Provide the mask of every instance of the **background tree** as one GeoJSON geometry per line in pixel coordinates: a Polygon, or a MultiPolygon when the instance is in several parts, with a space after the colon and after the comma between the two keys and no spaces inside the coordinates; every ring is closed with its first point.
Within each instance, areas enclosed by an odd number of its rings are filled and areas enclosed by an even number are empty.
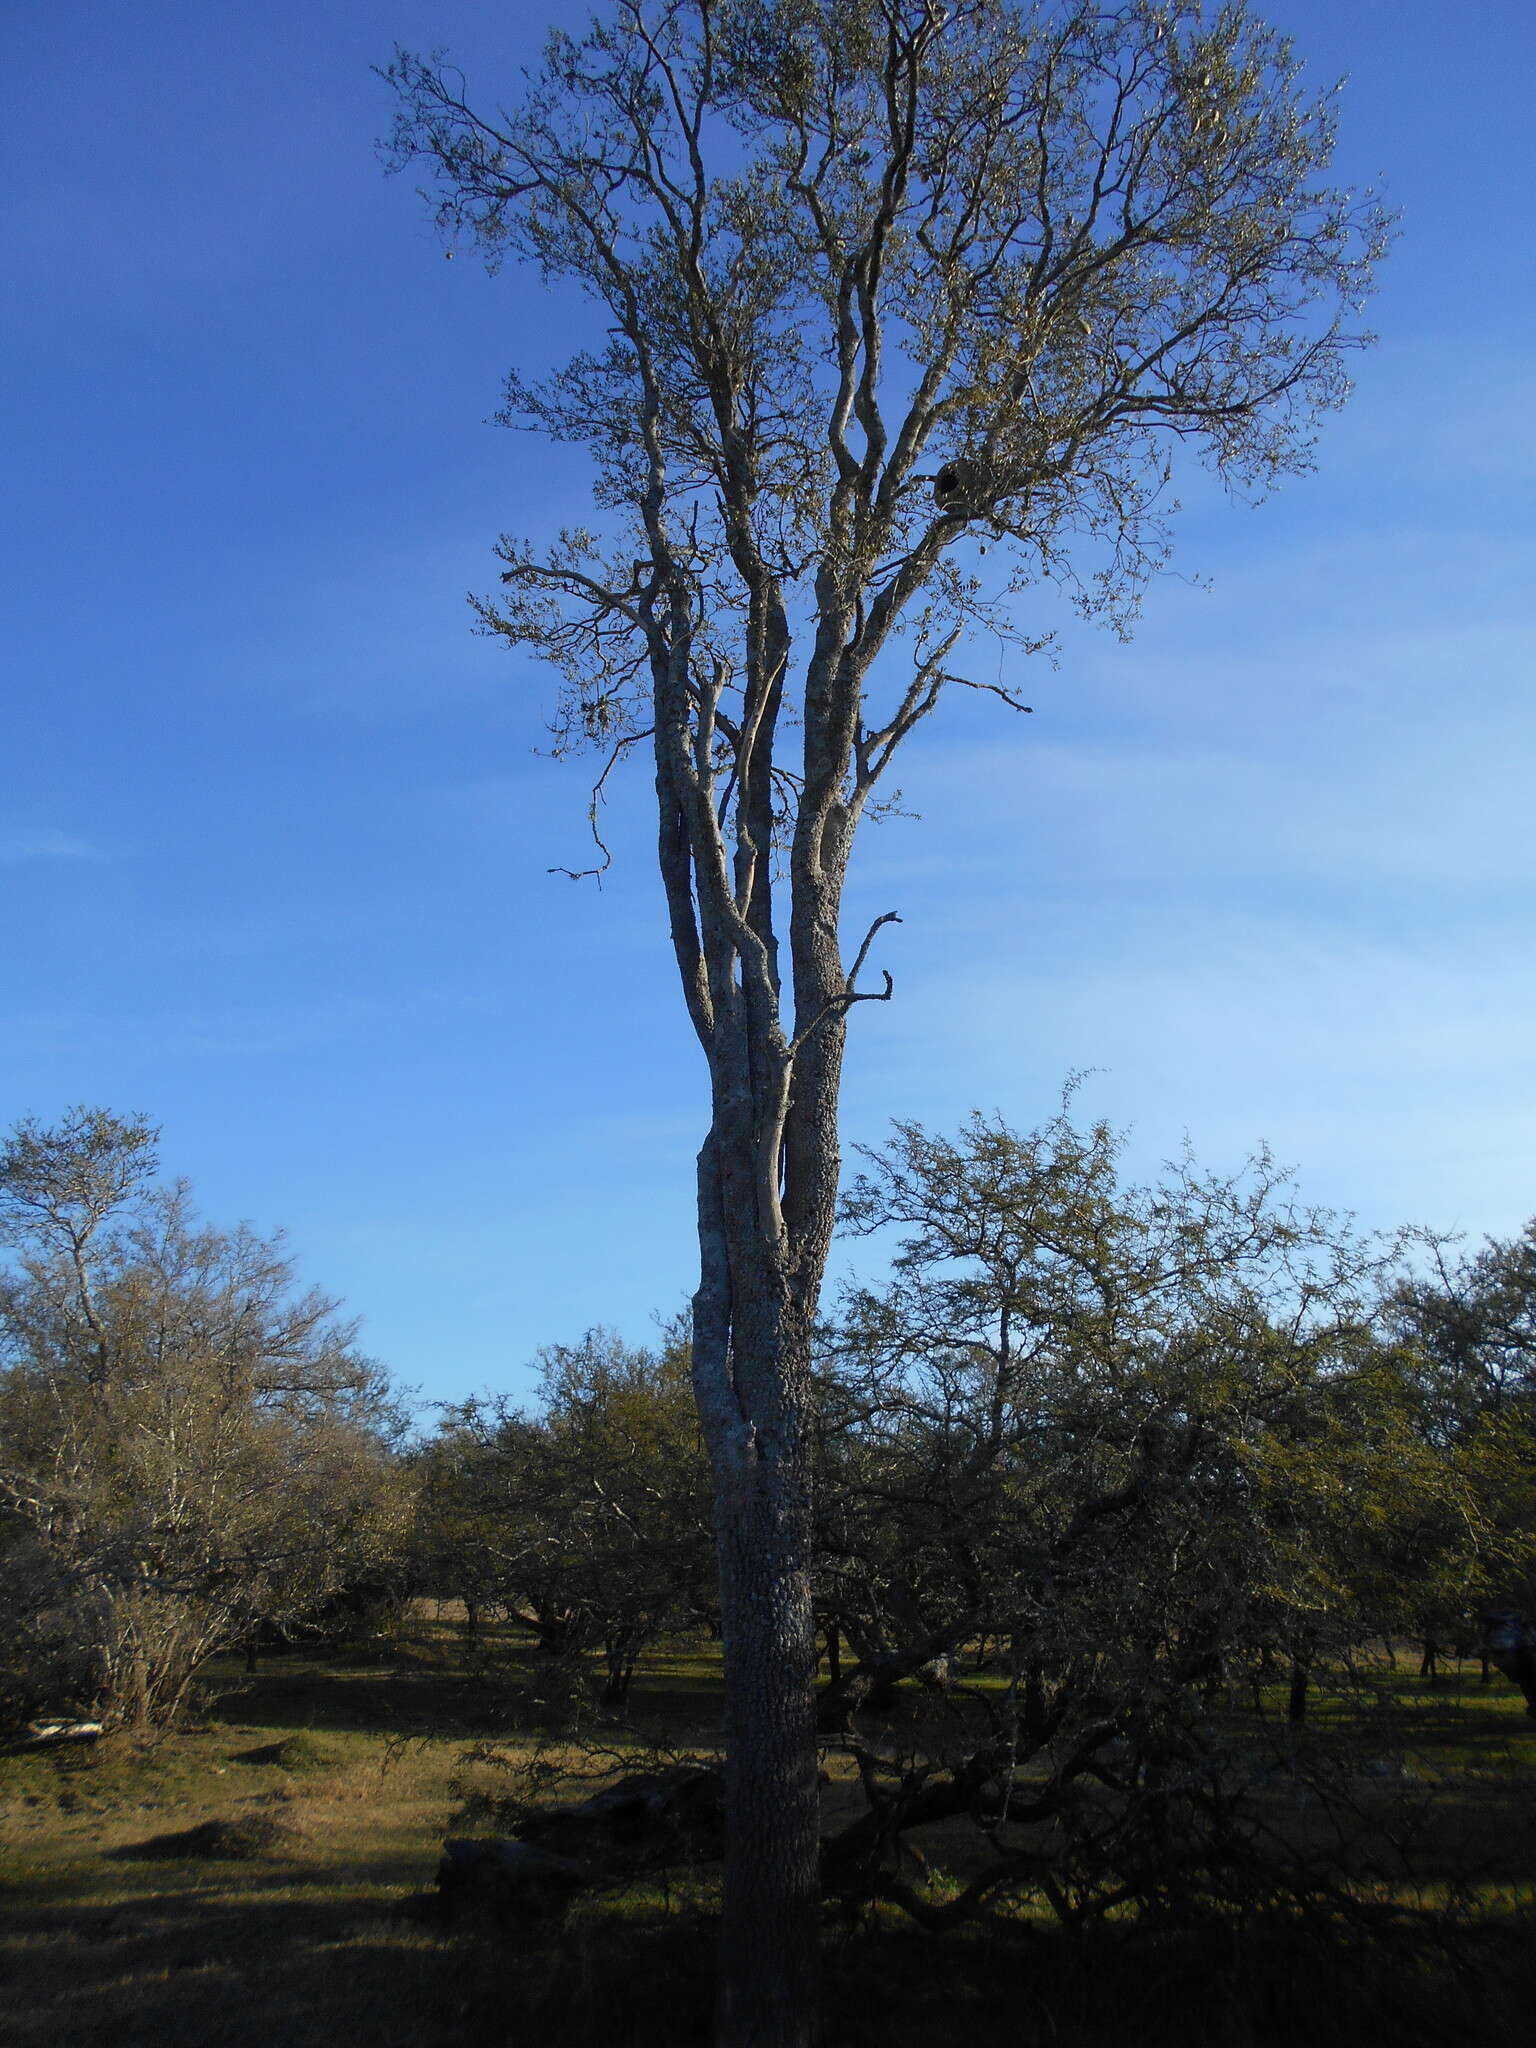
{"type": "Polygon", "coordinates": [[[963,1813],[987,1831],[996,1855],[964,1910],[1000,1896],[1037,1894],[1074,1923],[1128,1899],[1167,1902],[1191,1885],[1230,1901],[1261,1865],[1239,1822],[1255,1761],[1251,1730],[1211,1708],[1284,1658],[1297,1716],[1312,1669],[1346,1655],[1407,1597],[1466,1580],[1478,1561],[1476,1492],[1417,1432],[1412,1370],[1384,1327],[1383,1303],[1400,1274],[1400,1242],[1357,1241],[1325,1215],[1298,1208],[1265,1157],[1236,1178],[1204,1174],[1186,1160],[1148,1189],[1125,1186],[1107,1127],[1077,1128],[1065,1114],[1028,1137],[976,1115],[953,1141],[905,1124],[853,1184],[845,1208],[856,1230],[901,1232],[889,1285],[849,1295],[832,1341],[846,1440],[828,1456],[821,1508],[837,1611],[859,1657],[824,1697],[829,1733],[840,1728],[861,1768],[870,1810],[827,1847],[833,1889],[885,1891],[927,1918],[933,1911],[897,1874],[904,1834],[963,1813]],[[899,1769],[880,1728],[892,1683],[984,1639],[1009,1680],[1005,1695],[961,1688],[926,1734],[903,1733],[899,1769]]]}
{"type": "Polygon", "coordinates": [[[606,1665],[605,1703],[623,1704],[640,1651],[668,1631],[698,1625],[715,1611],[708,1473],[693,1396],[688,1346],[675,1338],[654,1355],[597,1332],[578,1347],[554,1347],[543,1355],[543,1385],[546,1464],[564,1520],[564,1550],[571,1594],[601,1645],[606,1665]]]}
{"type": "Polygon", "coordinates": [[[1007,598],[1044,578],[1122,628],[1167,544],[1159,503],[1175,447],[1197,449],[1233,483],[1259,485],[1305,464],[1311,419],[1344,397],[1345,327],[1383,238],[1380,214],[1319,182],[1333,143],[1330,110],[1301,96],[1288,46],[1233,5],[1211,15],[1143,0],[1036,10],[985,0],[623,0],[580,40],[559,34],[516,111],[477,112],[448,64],[399,53],[388,74],[401,102],[393,156],[437,178],[443,227],[584,289],[596,308],[594,345],[541,385],[510,376],[505,419],[590,449],[598,516],[546,549],[504,539],[506,599],[480,607],[486,628],[547,655],[566,678],[559,733],[618,757],[648,739],[654,756],[661,869],[685,1003],[709,1065],[712,1113],[697,1172],[701,1281],[693,1303],[693,1374],[714,1476],[727,1697],[729,1822],[720,1995],[722,2040],[801,2044],[810,2037],[817,1963],[817,1793],[812,1703],[811,1340],[837,1198],[837,1097],[847,1021],[875,927],[847,960],[838,927],[852,843],[902,743],[962,674],[960,648],[978,626],[1031,646],[1007,598]],[[993,541],[1011,565],[989,584],[977,572],[976,546],[993,541]]]}
{"type": "Polygon", "coordinates": [[[0,1523],[13,1644],[4,1705],[13,1717],[45,1707],[87,1706],[142,1726],[172,1717],[202,1659],[263,1623],[291,1625],[396,1541],[405,1516],[392,1449],[400,1423],[379,1368],[355,1350],[355,1329],[320,1292],[298,1293],[281,1239],[199,1224],[186,1185],[156,1186],[152,1128],[99,1110],[76,1110],[54,1128],[26,1121],[0,1154],[0,1212],[15,1255],[0,1277],[0,1523]]]}
{"type": "Polygon", "coordinates": [[[479,1403],[448,1406],[435,1432],[413,1447],[409,1455],[413,1484],[412,1520],[408,1548],[412,1578],[420,1592],[464,1603],[466,1635],[473,1644],[479,1637],[482,1613],[500,1602],[504,1589],[507,1543],[503,1489],[489,1479],[486,1433],[481,1429],[479,1403]]]}
{"type": "Polygon", "coordinates": [[[605,1665],[604,1704],[623,1705],[639,1653],[663,1634],[697,1624],[713,1612],[713,1560],[709,1529],[708,1476],[693,1399],[687,1345],[674,1337],[657,1353],[631,1347],[599,1329],[574,1346],[552,1346],[540,1355],[542,1410],[530,1416],[501,1401],[468,1404],[451,1412],[439,1437],[426,1448],[419,1528],[444,1584],[474,1583],[478,1594],[553,1653],[601,1652],[605,1665]]]}
{"type": "Polygon", "coordinates": [[[1535,1222],[1510,1240],[1489,1240],[1476,1254],[1456,1260],[1441,1243],[1429,1242],[1426,1267],[1399,1288],[1392,1304],[1393,1322],[1414,1363],[1419,1428],[1427,1444],[1466,1475],[1498,1537],[1479,1576],[1454,1593],[1425,1598],[1407,1622],[1423,1634],[1425,1675],[1433,1675],[1437,1648],[1448,1638],[1483,1639],[1487,1677],[1487,1614],[1505,1609],[1518,1619],[1512,1640],[1522,1651],[1519,1680],[1536,1712],[1536,1489],[1536,1227],[1535,1222]]]}

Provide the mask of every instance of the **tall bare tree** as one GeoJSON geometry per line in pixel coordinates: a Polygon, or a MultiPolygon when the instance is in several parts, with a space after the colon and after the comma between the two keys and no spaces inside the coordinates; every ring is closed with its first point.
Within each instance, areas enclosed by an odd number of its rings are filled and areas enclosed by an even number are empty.
{"type": "Polygon", "coordinates": [[[616,762],[646,740],[654,753],[661,871],[687,1011],[709,1063],[710,1124],[698,1161],[700,1283],[694,1301],[694,1383],[714,1471],[728,1707],[730,1829],[719,2022],[722,2041],[785,2044],[809,2039],[816,1969],[818,1873],[808,1481],[809,1344],[836,1206],[839,1078],[850,1009],[890,993],[857,986],[879,923],[845,954],[839,919],[851,848],[901,745],[953,685],[989,689],[1019,710],[1017,689],[964,674],[961,649],[979,627],[1037,646],[1012,600],[1033,584],[1063,583],[1085,610],[1124,629],[1167,544],[1163,494],[1181,443],[1242,486],[1305,467],[1313,419],[1345,397],[1347,331],[1386,233],[1378,208],[1322,183],[1334,137],[1329,103],[1304,96],[1288,45],[1238,7],[943,0],[620,0],[584,37],[556,34],[516,109],[478,111],[449,63],[396,52],[394,163],[427,165],[442,228],[582,288],[595,308],[593,344],[544,382],[509,377],[504,420],[591,451],[596,518],[542,546],[503,537],[506,595],[479,608],[485,627],[550,659],[565,679],[557,731],[616,762]],[[1008,566],[984,577],[976,556],[990,541],[1008,566]]]}

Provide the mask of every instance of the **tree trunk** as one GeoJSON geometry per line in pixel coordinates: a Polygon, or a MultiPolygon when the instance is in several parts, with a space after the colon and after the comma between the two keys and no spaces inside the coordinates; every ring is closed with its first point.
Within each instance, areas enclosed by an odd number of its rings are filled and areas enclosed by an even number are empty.
{"type": "Polygon", "coordinates": [[[625,1636],[615,1635],[605,1638],[603,1648],[605,1675],[600,1702],[605,1708],[618,1709],[627,1705],[639,1648],[625,1636]]]}
{"type": "Polygon", "coordinates": [[[810,2048],[816,2027],[820,1954],[820,1858],[815,1691],[817,1647],[812,1585],[810,1319],[800,1308],[780,1245],[767,1244],[751,1229],[752,1189],[738,1152],[735,1176],[717,1122],[699,1160],[700,1286],[693,1303],[693,1375],[701,1422],[712,1465],[725,1690],[725,1868],[716,2011],[716,2048],[810,2048]]]}
{"type": "Polygon", "coordinates": [[[1311,1666],[1310,1655],[1299,1652],[1293,1656],[1292,1671],[1287,1704],[1287,1721],[1292,1725],[1299,1725],[1305,1722],[1311,1666]]]}
{"type": "Polygon", "coordinates": [[[1047,1738],[1047,1713],[1043,1665],[1039,1656],[1031,1655],[1024,1664],[1021,1698],[1023,1725],[1032,1742],[1039,1743],[1047,1738]]]}
{"type": "MultiPolygon", "coordinates": [[[[807,1430],[790,1402],[780,1430],[738,1432],[717,1458],[716,1511],[725,1695],[725,1864],[716,2025],[717,2048],[811,2048],[818,2006],[820,1950],[820,1841],[814,1682],[817,1652],[812,1586],[812,1531],[807,1430]]],[[[737,1385],[765,1384],[738,1354],[732,1361],[737,1385]]],[[[779,1378],[780,1386],[807,1377],[792,1372],[779,1378]]]]}
{"type": "Polygon", "coordinates": [[[835,1687],[841,1678],[841,1636],[838,1622],[834,1618],[827,1623],[825,1637],[825,1653],[829,1685],[835,1687]]]}
{"type": "Polygon", "coordinates": [[[726,1712],[726,1854],[716,2038],[720,2048],[811,2048],[819,1984],[820,1827],[813,1688],[816,1648],[808,1543],[801,1516],[768,1476],[740,1504],[731,1503],[719,1523],[726,1712]]]}

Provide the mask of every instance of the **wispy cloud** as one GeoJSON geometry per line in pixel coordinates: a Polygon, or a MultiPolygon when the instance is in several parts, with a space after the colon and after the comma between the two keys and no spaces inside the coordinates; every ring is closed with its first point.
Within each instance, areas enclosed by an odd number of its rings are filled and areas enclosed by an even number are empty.
{"type": "Polygon", "coordinates": [[[0,827],[0,863],[11,864],[42,860],[96,860],[103,857],[101,850],[80,836],[51,827],[0,827]]]}
{"type": "Polygon", "coordinates": [[[1102,933],[1066,932],[1060,919],[1041,919],[1036,950],[954,951],[909,973],[892,1016],[871,1020],[858,1052],[849,1131],[877,1131],[890,1108],[944,1128],[972,1105],[1000,1106],[1020,1124],[1050,1113],[1055,1086],[1074,1067],[1095,1070],[1086,1108],[1132,1126],[1138,1173],[1176,1152],[1184,1130],[1209,1164],[1226,1167],[1261,1139],[1298,1170],[1303,1196],[1362,1212],[1373,1225],[1420,1219],[1440,1227],[1509,1233],[1534,1207],[1528,1161],[1536,1138],[1529,1019],[1536,1002],[1536,972],[1524,947],[1428,930],[1393,939],[1318,930],[1281,914],[1185,920],[1173,903],[1121,920],[1102,933]],[[966,1019],[965,1061],[936,1061],[914,1082],[921,1051],[944,1045],[957,1015],[966,1019]]]}

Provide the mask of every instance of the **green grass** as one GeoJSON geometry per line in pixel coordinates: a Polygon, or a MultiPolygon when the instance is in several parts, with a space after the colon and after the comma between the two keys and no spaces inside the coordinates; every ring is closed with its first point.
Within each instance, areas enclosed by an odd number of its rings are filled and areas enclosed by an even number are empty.
{"type": "MultiPolygon", "coordinates": [[[[450,1625],[422,1618],[404,1640],[366,1658],[272,1657],[248,1680],[232,1660],[205,1669],[198,1715],[165,1739],[0,1755],[0,2037],[20,2048],[481,2048],[556,2041],[616,2048],[684,2048],[707,2040],[716,1895],[709,1870],[579,1901],[561,1926],[439,1929],[414,1912],[467,1792],[506,1790],[505,1774],[465,1754],[488,1747],[516,1765],[539,1755],[552,1774],[582,1761],[563,1737],[510,1723],[497,1694],[464,1668],[462,1641],[450,1625]],[[207,1855],[207,1823],[242,1824],[253,1854],[207,1855]]],[[[884,1910],[828,1932],[827,2048],[1001,2047],[1110,2048],[1134,2036],[1140,2048],[1390,2040],[1404,2044],[1519,2039],[1533,1995],[1524,1923],[1536,1885],[1536,1730],[1510,1687],[1381,1671],[1374,1700],[1319,1691],[1315,1730],[1347,1733],[1362,1757],[1405,1757],[1408,1778],[1359,1789],[1396,1826],[1413,1825],[1419,1903],[1477,1896],[1495,1910],[1442,1947],[1429,1938],[1394,1949],[1332,1947],[1313,1930],[1111,1924],[1075,1941],[1027,1912],[1006,1928],[929,1937],[884,1910]]],[[[708,1644],[669,1644],[641,1668],[624,1729],[601,1731],[618,1751],[645,1736],[681,1748],[710,1748],[719,1725],[718,1651],[708,1644]]],[[[1285,1741],[1280,1693],[1234,1708],[1244,1742],[1285,1741]]],[[[924,1845],[940,1866],[960,1870],[977,1845],[954,1823],[924,1845]]],[[[854,1806],[846,1761],[833,1757],[828,1810],[854,1806]]],[[[513,1677],[534,1658],[491,1630],[490,1650],[513,1677]]],[[[905,1694],[895,1723],[934,1711],[931,1698],[905,1694]]]]}

